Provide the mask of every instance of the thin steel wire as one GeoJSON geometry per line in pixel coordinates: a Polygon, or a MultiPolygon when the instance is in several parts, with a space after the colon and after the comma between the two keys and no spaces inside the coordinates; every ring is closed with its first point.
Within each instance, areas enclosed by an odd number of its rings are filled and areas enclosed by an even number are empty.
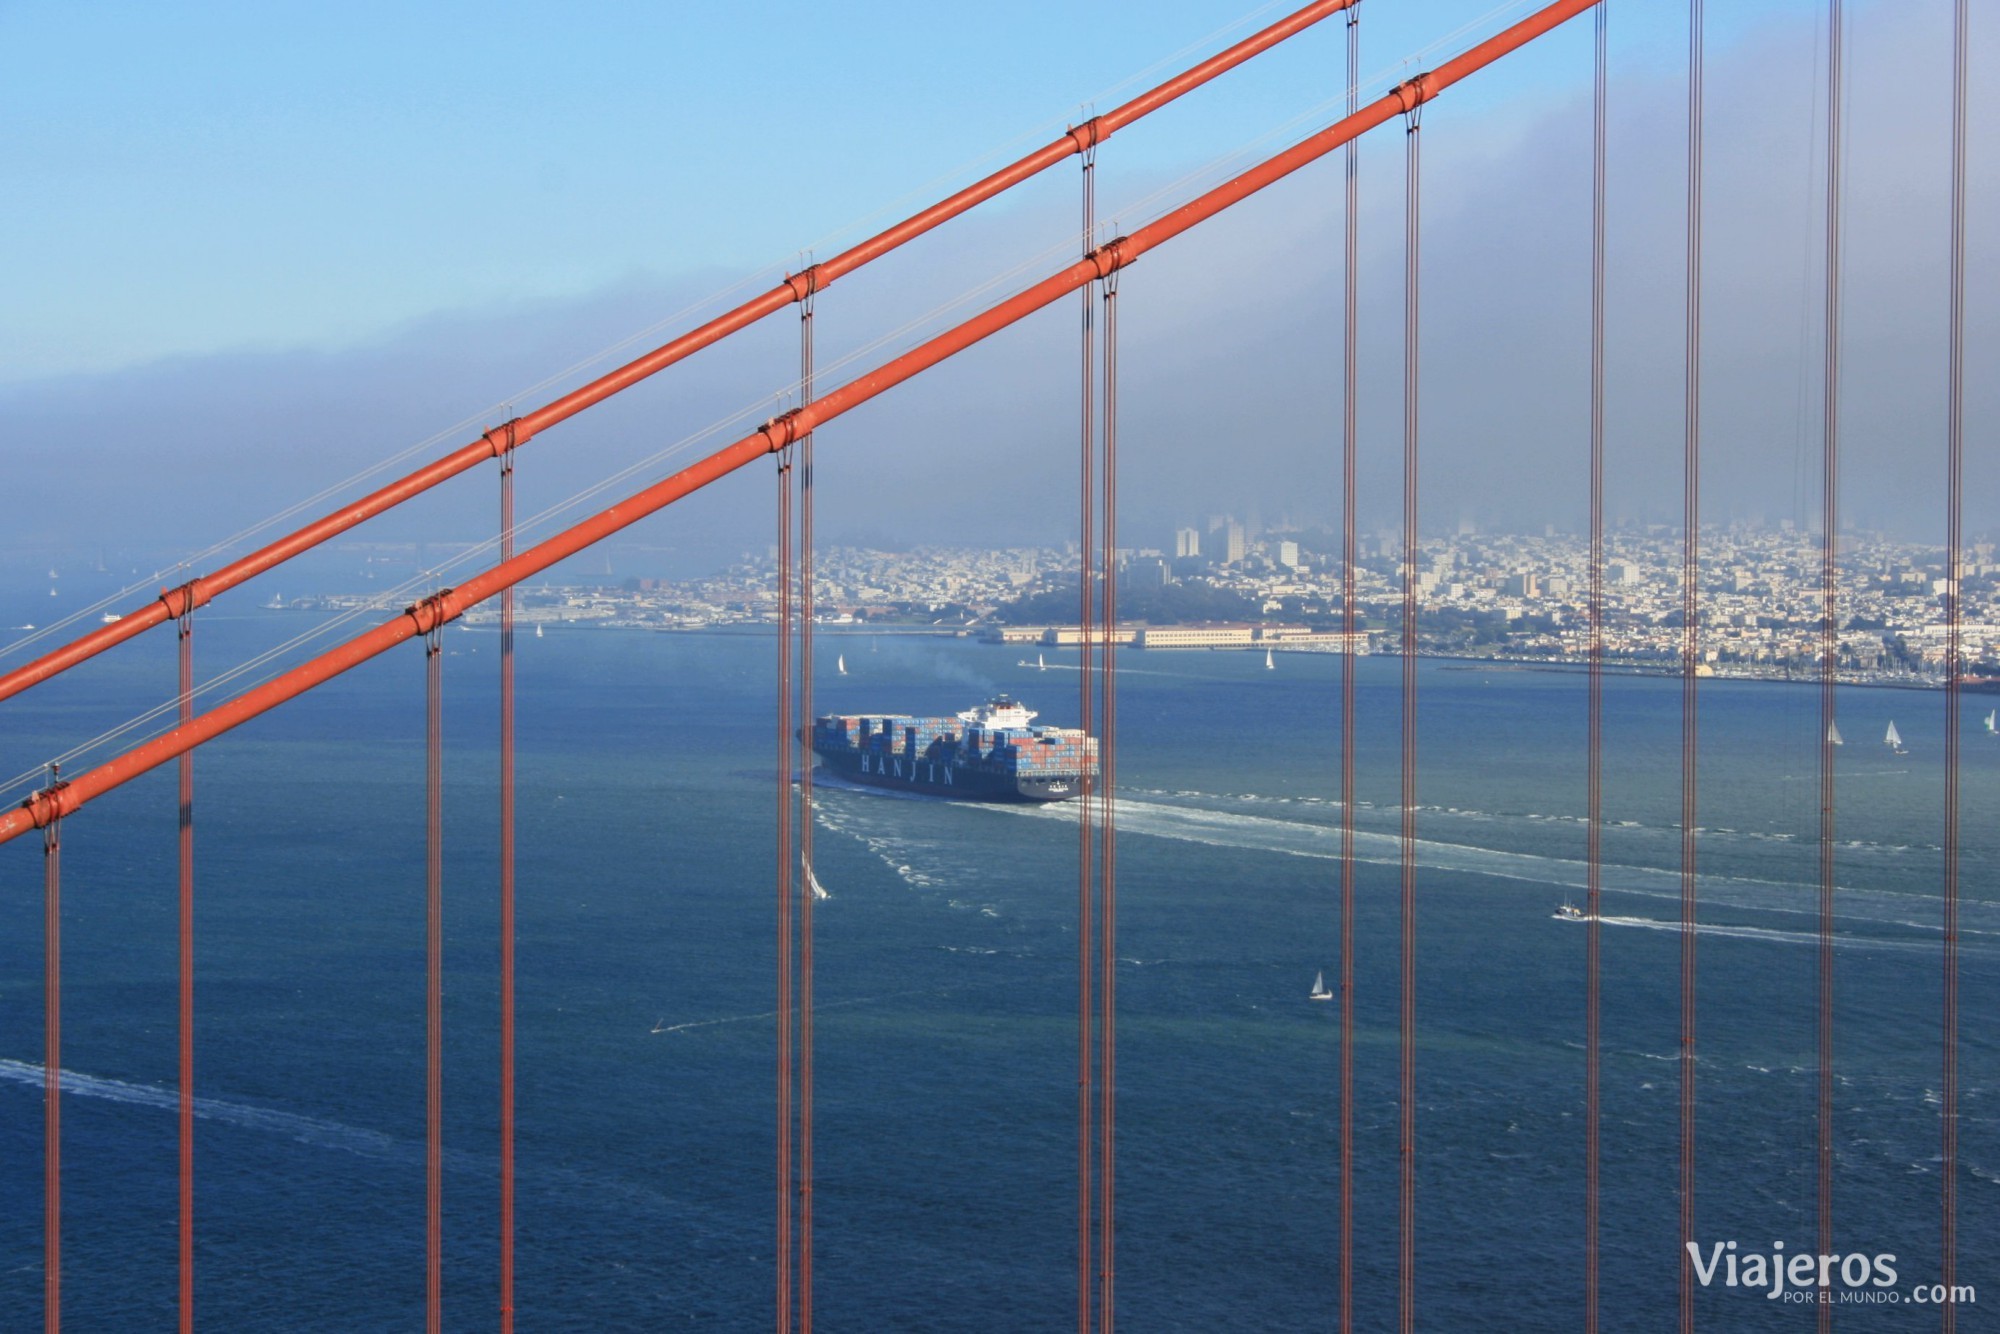
{"type": "MultiPolygon", "coordinates": [[[[1838,591],[1839,474],[1842,155],[1843,21],[1841,0],[1829,0],[1827,85],[1823,383],[1821,483],[1821,614],[1818,745],[1819,820],[1817,969],[1818,1051],[1815,1174],[1818,1255],[1833,1255],[1834,1117],[1834,976],[1836,705],[1839,644],[1838,591]]],[[[1833,1303],[1817,1304],[1817,1325],[1822,1334],[1832,1328],[1833,1303]]]]}
{"type": "Polygon", "coordinates": [[[1945,1295],[1940,1326],[1948,1334],[1956,1329],[1958,1138],[1960,744],[1963,671],[1960,589],[1963,549],[1963,469],[1967,112],[1968,0],[1957,0],[1954,10],[1952,106],[1949,335],[1947,426],[1947,535],[1945,753],[1946,786],[1944,820],[1941,1135],[1941,1273],[1945,1295]]]}
{"type": "Polygon", "coordinates": [[[1682,567],[1682,717],[1680,898],[1681,902],[1679,1112],[1679,1328],[1690,1334],[1694,1323],[1695,1279],[1691,1248],[1694,1238],[1696,1067],[1696,934],[1697,912],[1696,845],[1698,742],[1700,419],[1701,246],[1702,234],[1703,0],[1690,0],[1688,96],[1684,449],[1684,545],[1682,567]]]}

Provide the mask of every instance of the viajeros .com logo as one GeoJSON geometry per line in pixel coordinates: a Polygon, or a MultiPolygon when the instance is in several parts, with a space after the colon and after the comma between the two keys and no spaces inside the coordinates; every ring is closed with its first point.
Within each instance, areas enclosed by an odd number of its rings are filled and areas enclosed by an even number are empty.
{"type": "Polygon", "coordinates": [[[1703,1245],[1689,1241],[1687,1249],[1697,1281],[1704,1287],[1718,1286],[1759,1291],[1766,1299],[1797,1303],[1971,1305],[1977,1301],[1973,1284],[1916,1284],[1906,1290],[1899,1288],[1895,1253],[1820,1254],[1788,1251],[1783,1241],[1773,1241],[1768,1251],[1749,1251],[1730,1239],[1703,1245]]]}

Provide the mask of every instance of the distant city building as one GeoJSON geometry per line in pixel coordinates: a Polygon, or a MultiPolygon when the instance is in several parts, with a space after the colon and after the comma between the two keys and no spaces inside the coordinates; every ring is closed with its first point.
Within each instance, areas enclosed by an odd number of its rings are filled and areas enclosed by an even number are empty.
{"type": "Polygon", "coordinates": [[[1231,519],[1226,523],[1224,563],[1230,565],[1237,565],[1243,561],[1246,553],[1246,542],[1245,531],[1241,523],[1231,519]]]}
{"type": "Polygon", "coordinates": [[[1158,555],[1133,559],[1126,568],[1125,578],[1128,586],[1133,592],[1158,592],[1164,589],[1169,581],[1168,563],[1158,555]]]}
{"type": "Polygon", "coordinates": [[[1519,573],[1507,577],[1502,586],[1501,591],[1504,596],[1531,598],[1538,597],[1540,593],[1538,577],[1532,573],[1519,573]]]}
{"type": "Polygon", "coordinates": [[[1197,529],[1190,527],[1176,529],[1175,540],[1175,555],[1177,559],[1182,558],[1197,557],[1201,554],[1200,545],[1200,534],[1197,529]]]}
{"type": "Polygon", "coordinates": [[[1296,570],[1303,568],[1299,547],[1297,541],[1285,540],[1279,543],[1279,563],[1284,566],[1296,570]]]}

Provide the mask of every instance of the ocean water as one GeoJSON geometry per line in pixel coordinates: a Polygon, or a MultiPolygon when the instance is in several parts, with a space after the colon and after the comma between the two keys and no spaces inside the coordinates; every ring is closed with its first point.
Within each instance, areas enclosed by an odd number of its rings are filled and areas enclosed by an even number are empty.
{"type": "MultiPolygon", "coordinates": [[[[769,638],[559,629],[520,641],[519,1310],[526,1329],[753,1328],[772,1322],[775,1129],[772,680],[769,638]]],[[[1131,1329],[1331,1329],[1337,1289],[1338,1007],[1305,999],[1337,959],[1338,661],[1329,657],[1125,653],[1120,680],[1118,1308],[1131,1329]]],[[[198,758],[197,1314],[207,1328],[347,1331],[418,1326],[424,1276],[422,670],[414,645],[207,747],[198,758]]],[[[1073,810],[959,804],[820,786],[815,1314],[827,1329],[1042,1329],[1074,1318],[1076,847],[1073,810]]],[[[1574,1329],[1581,1321],[1583,930],[1549,915],[1583,885],[1583,676],[1425,661],[1419,700],[1417,1318],[1428,1328],[1574,1329]]],[[[1757,1252],[1814,1241],[1816,705],[1813,688],[1715,682],[1703,686],[1697,1237],[1757,1252]]],[[[1845,1327],[1933,1328],[1907,1291],[1938,1276],[1941,696],[1854,688],[1841,696],[1836,1248],[1897,1255],[1899,1303],[1844,1312],[1845,1327]],[[1874,742],[1893,717],[1912,754],[1874,742]]],[[[64,853],[65,1313],[78,1330],[156,1329],[171,1321],[176,1289],[174,796],[167,770],[106,797],[67,823],[64,853]]],[[[1607,686],[1602,1314],[1608,1330],[1659,1329],[1676,1304],[1679,683],[1619,678],[1607,686]]],[[[497,635],[447,632],[446,1324],[493,1328],[497,1273],[497,916],[493,854],[497,635]]],[[[1355,1295],[1362,1328],[1394,1320],[1397,1258],[1398,663],[1383,658],[1360,671],[1355,1295]]],[[[1977,728],[1986,703],[1965,716],[1960,1279],[2000,1306],[2000,1040],[2000,745],[1977,728]]],[[[32,839],[0,851],[0,1328],[34,1323],[41,1293],[41,861],[32,839]]],[[[822,709],[949,713],[1005,688],[1057,723],[1076,717],[1074,656],[1024,669],[1018,648],[864,634],[823,643],[822,709]]],[[[150,638],[0,710],[1,778],[160,699],[171,683],[171,637],[150,638]]],[[[1795,1329],[1811,1315],[1718,1279],[1697,1304],[1707,1328],[1795,1329]]],[[[303,624],[295,615],[208,616],[197,640],[205,671],[303,624]]]]}

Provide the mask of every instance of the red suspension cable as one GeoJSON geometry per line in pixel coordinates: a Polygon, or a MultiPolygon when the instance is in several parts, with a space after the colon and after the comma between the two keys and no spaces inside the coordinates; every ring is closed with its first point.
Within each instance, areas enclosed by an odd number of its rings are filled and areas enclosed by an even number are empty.
{"type": "MultiPolygon", "coordinates": [[[[1344,306],[1342,431],[1343,507],[1342,530],[1342,578],[1343,636],[1340,687],[1340,936],[1339,1281],[1339,1327],[1342,1334],[1352,1333],[1353,1210],[1355,857],[1356,747],[1357,514],[1358,272],[1358,144],[1350,140],[1345,149],[1344,306]]],[[[1356,114],[1359,88],[1358,6],[1350,9],[1347,24],[1347,116],[1356,114]]]]}
{"type": "Polygon", "coordinates": [[[1411,1334],[1415,1327],[1416,983],[1416,897],[1417,621],[1419,381],[1420,171],[1420,107],[1408,112],[1406,135],[1406,295],[1404,340],[1403,563],[1402,598],[1401,820],[1400,841],[1401,888],[1400,1075],[1400,1205],[1399,1312],[1402,1334],[1411,1334]]]}
{"type": "MultiPolygon", "coordinates": [[[[512,1334],[514,1326],[515,1156],[515,1062],[516,1028],[515,949],[516,935],[515,902],[515,594],[511,585],[501,594],[499,814],[500,1012],[500,1236],[499,1305],[501,1334],[512,1334]]],[[[500,491],[501,560],[512,559],[515,543],[514,500],[514,452],[511,446],[501,455],[500,491]]]]}
{"type": "Polygon", "coordinates": [[[197,717],[194,722],[106,761],[58,791],[43,791],[0,815],[0,844],[19,837],[197,746],[432,628],[752,462],[789,446],[803,432],[845,414],[1052,303],[1102,278],[1376,126],[1436,96],[1467,76],[1547,33],[1598,0],[1553,0],[1550,4],[1426,74],[1418,75],[1355,114],[1300,141],[1138,230],[1096,248],[1092,254],[675,473],[449,589],[197,717]]]}
{"type": "Polygon", "coordinates": [[[793,1100],[794,1079],[793,1038],[795,1020],[794,981],[793,869],[791,768],[794,744],[787,730],[792,712],[792,455],[789,448],[778,455],[778,546],[776,568],[778,603],[776,728],[777,732],[776,850],[778,931],[778,1171],[777,1327],[780,1334],[790,1334],[792,1327],[793,1262],[797,1239],[792,1205],[794,1185],[793,1100]]]}
{"type": "Polygon", "coordinates": [[[1690,0],[1690,32],[1687,215],[1684,446],[1684,547],[1682,569],[1681,921],[1681,1016],[1679,1114],[1679,1185],[1680,1327],[1684,1334],[1692,1332],[1695,1285],[1691,1248],[1694,1241],[1696,946],[1697,897],[1696,853],[1699,626],[1699,553],[1701,222],[1703,77],[1703,0],[1690,0]]]}
{"type": "MultiPolygon", "coordinates": [[[[1095,996],[1093,791],[1102,779],[1085,773],[1078,801],[1079,858],[1078,937],[1079,956],[1078,1193],[1079,1334],[1089,1334],[1093,1317],[1096,1259],[1093,1225],[1095,1206],[1095,996]]],[[[1095,491],[1094,296],[1089,284],[1081,288],[1080,371],[1080,555],[1079,588],[1080,670],[1079,727],[1087,737],[1094,735],[1094,531],[1095,491]]],[[[1087,258],[1093,252],[1095,241],[1094,186],[1095,144],[1082,158],[1082,244],[1087,258]]],[[[1104,750],[1100,737],[1099,766],[1101,771],[1104,750]]]]}
{"type": "MultiPolygon", "coordinates": [[[[188,585],[192,606],[200,604],[471,468],[745,328],[1049,168],[1337,12],[1358,0],[1315,0],[1299,10],[998,171],[730,311],[522,417],[491,430],[460,449],[188,585]]],[[[0,701],[25,690],[178,614],[165,598],[145,605],[12,672],[0,674],[0,701]]]]}
{"type": "Polygon", "coordinates": [[[1117,272],[1104,280],[1104,307],[1102,537],[1104,649],[1102,663],[1102,701],[1099,773],[1101,782],[1099,956],[1099,1088],[1100,1110],[1099,1170],[1100,1332],[1107,1334],[1114,1328],[1115,1225],[1116,845],[1116,652],[1118,643],[1116,517],[1117,493],[1117,272]]]}
{"type": "MultiPolygon", "coordinates": [[[[179,1217],[179,1329],[185,1334],[193,1330],[193,1218],[194,1136],[193,1053],[194,1034],[193,827],[193,751],[183,753],[178,760],[178,797],[179,1057],[178,1085],[179,1217]]],[[[192,646],[192,612],[185,613],[178,619],[178,718],[183,727],[193,719],[192,646]]]]}
{"type": "MultiPolygon", "coordinates": [[[[799,879],[799,948],[798,1145],[799,1319],[801,1334],[810,1334],[812,1319],[813,1232],[814,988],[814,914],[812,756],[806,745],[811,734],[813,702],[814,542],[813,505],[813,433],[803,434],[799,446],[800,489],[798,738],[800,743],[798,836],[802,873],[799,879]]],[[[812,400],[814,374],[814,299],[810,292],[801,304],[802,398],[812,400]]]]}
{"type": "Polygon", "coordinates": [[[426,1150],[427,1328],[430,1334],[442,1334],[442,876],[442,722],[441,630],[433,630],[426,639],[426,728],[427,876],[426,913],[427,987],[426,1150]]]}
{"type": "MultiPolygon", "coordinates": [[[[50,822],[44,830],[44,1001],[45,1005],[44,1078],[44,1272],[45,1334],[57,1334],[61,1324],[61,1177],[60,1165],[61,1009],[60,879],[61,819],[50,822]]],[[[60,785],[59,766],[50,765],[51,790],[60,785]]]]}

